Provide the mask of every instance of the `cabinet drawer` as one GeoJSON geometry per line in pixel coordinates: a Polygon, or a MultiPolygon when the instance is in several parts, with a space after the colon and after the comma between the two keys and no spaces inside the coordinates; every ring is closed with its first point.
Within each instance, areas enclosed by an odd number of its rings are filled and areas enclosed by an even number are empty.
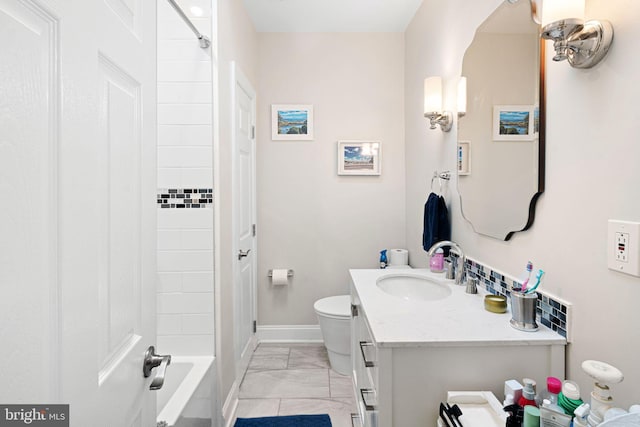
{"type": "Polygon", "coordinates": [[[360,389],[358,392],[357,401],[362,427],[378,427],[378,408],[376,392],[372,389],[360,389]]]}
{"type": "Polygon", "coordinates": [[[351,340],[352,362],[352,370],[354,378],[354,391],[357,403],[359,424],[354,421],[354,425],[360,425],[364,427],[378,427],[378,392],[377,388],[378,382],[378,350],[364,314],[360,309],[357,295],[352,295],[352,317],[351,326],[352,336],[351,340]]]}
{"type": "Polygon", "coordinates": [[[363,387],[376,389],[377,383],[378,359],[378,350],[365,318],[361,312],[352,318],[352,343],[351,345],[353,370],[357,380],[362,383],[363,387]]]}

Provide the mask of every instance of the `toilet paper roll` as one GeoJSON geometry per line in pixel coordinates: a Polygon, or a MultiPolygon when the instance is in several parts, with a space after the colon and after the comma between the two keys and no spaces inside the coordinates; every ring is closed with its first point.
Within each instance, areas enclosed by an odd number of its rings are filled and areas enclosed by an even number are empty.
{"type": "Polygon", "coordinates": [[[279,286],[289,285],[288,284],[288,270],[286,269],[273,269],[272,272],[272,285],[279,286]]]}
{"type": "Polygon", "coordinates": [[[390,249],[388,252],[388,265],[408,265],[408,249],[390,249]]]}

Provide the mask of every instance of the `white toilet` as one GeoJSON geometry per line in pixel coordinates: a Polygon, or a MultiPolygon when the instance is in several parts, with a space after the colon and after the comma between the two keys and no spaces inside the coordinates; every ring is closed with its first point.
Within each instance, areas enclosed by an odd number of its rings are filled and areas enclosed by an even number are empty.
{"type": "Polygon", "coordinates": [[[330,363],[333,370],[343,375],[350,375],[351,371],[350,352],[350,320],[351,316],[350,309],[351,300],[349,295],[340,295],[324,298],[319,300],[314,303],[314,309],[318,317],[321,331],[325,346],[327,349],[330,363]]]}

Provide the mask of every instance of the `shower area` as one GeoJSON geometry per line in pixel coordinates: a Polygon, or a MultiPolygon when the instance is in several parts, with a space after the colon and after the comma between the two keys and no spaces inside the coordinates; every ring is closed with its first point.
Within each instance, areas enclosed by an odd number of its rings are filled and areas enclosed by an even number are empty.
{"type": "Polygon", "coordinates": [[[157,2],[157,106],[158,130],[157,153],[158,166],[157,175],[157,243],[158,276],[157,299],[157,347],[160,352],[172,355],[172,362],[167,371],[166,385],[158,393],[158,425],[189,427],[219,426],[220,407],[216,394],[214,295],[213,125],[215,66],[215,34],[215,6],[211,0],[162,0],[157,2]]]}

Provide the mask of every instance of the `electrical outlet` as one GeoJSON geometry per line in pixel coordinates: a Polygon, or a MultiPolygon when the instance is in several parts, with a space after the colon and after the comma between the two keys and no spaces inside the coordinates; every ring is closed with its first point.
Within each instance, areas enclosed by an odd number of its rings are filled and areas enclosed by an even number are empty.
{"type": "Polygon", "coordinates": [[[607,251],[608,263],[608,268],[620,272],[640,277],[640,223],[636,222],[613,220],[608,220],[608,227],[607,251]]]}
{"type": "Polygon", "coordinates": [[[617,261],[624,262],[628,262],[628,248],[629,234],[627,233],[615,232],[615,257],[617,261]]]}

